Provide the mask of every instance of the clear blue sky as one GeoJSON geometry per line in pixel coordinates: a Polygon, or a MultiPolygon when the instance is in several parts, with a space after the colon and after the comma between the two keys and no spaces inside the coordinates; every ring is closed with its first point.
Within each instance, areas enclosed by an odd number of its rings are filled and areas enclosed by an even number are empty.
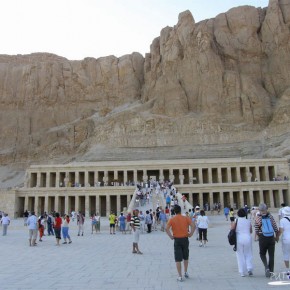
{"type": "Polygon", "coordinates": [[[196,22],[213,17],[234,7],[245,5],[250,5],[258,7],[268,7],[268,0],[182,0],[2,0],[0,4],[1,14],[0,20],[1,32],[1,39],[0,54],[27,54],[35,52],[47,52],[56,54],[72,60],[82,59],[86,57],[100,57],[110,55],[120,56],[137,51],[144,55],[148,50],[154,38],[159,36],[161,29],[167,26],[174,26],[177,22],[179,13],[186,10],[190,10],[196,22]]]}

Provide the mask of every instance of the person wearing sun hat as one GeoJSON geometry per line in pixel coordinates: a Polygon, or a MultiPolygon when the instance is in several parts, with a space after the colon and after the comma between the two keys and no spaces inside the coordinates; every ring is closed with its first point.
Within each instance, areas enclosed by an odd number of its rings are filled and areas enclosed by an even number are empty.
{"type": "Polygon", "coordinates": [[[283,216],[280,221],[279,232],[281,236],[282,234],[282,247],[283,257],[286,269],[286,272],[290,275],[289,263],[290,257],[290,208],[289,206],[285,206],[282,212],[283,216]]]}

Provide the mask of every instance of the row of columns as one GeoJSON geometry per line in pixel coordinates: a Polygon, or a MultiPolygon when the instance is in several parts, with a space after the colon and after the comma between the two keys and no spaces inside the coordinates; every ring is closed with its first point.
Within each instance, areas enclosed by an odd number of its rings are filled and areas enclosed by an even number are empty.
{"type": "MultiPolygon", "coordinates": [[[[32,206],[38,214],[43,213],[38,211],[41,207],[39,203],[40,198],[44,198],[44,212],[48,212],[47,213],[53,209],[56,211],[60,211],[60,198],[64,196],[64,213],[68,213],[72,210],[78,211],[81,210],[79,200],[80,202],[80,197],[85,197],[85,203],[84,205],[85,209],[85,215],[88,216],[90,215],[90,195],[79,196],[71,195],[67,195],[63,196],[59,195],[55,195],[51,196],[47,195],[44,196],[40,195],[32,196],[26,195],[24,198],[24,209],[29,209],[29,198],[34,199],[34,205],[32,206]],[[69,198],[75,198],[74,207],[73,205],[69,206],[69,198]],[[49,197],[54,198],[54,204],[49,206],[49,197]]],[[[96,212],[101,212],[100,203],[100,196],[96,194],[95,199],[95,203],[93,207],[96,212]]],[[[101,195],[106,197],[106,212],[107,216],[111,211],[110,195],[101,195]]],[[[122,211],[121,206],[121,195],[116,195],[116,205],[118,213],[122,211]]],[[[131,195],[129,193],[127,196],[127,205],[129,204],[131,199],[131,195]]]]}
{"type": "MultiPolygon", "coordinates": [[[[203,183],[204,178],[203,174],[203,170],[207,168],[207,175],[208,183],[213,183],[213,174],[212,170],[215,169],[217,170],[217,183],[222,183],[222,169],[226,169],[226,180],[229,182],[233,182],[232,174],[231,170],[233,167],[226,167],[205,168],[199,167],[201,168],[175,169],[159,169],[159,176],[158,181],[163,182],[165,178],[164,175],[164,170],[169,170],[169,180],[178,184],[184,184],[185,175],[183,173],[184,170],[188,170],[189,183],[194,183],[194,180],[198,179],[199,183],[203,183]],[[198,176],[193,176],[193,169],[198,170],[198,176]],[[174,173],[175,170],[178,170],[179,175],[175,176],[174,173]],[[179,180],[176,180],[176,177],[178,177],[179,180]]],[[[33,173],[37,175],[36,182],[36,187],[40,187],[41,183],[41,174],[46,174],[46,185],[43,187],[47,187],[50,183],[50,173],[56,173],[55,187],[59,187],[60,183],[60,172],[37,172],[35,173],[31,172],[29,176],[30,181],[33,173]]],[[[109,177],[108,172],[110,171],[94,171],[94,185],[98,182],[109,182],[109,177]],[[98,173],[103,172],[103,180],[98,180],[98,173]]],[[[249,167],[235,167],[237,176],[234,178],[238,181],[242,180],[241,168],[246,169],[246,180],[242,181],[251,181],[252,177],[252,174],[249,167]]],[[[79,173],[82,172],[84,173],[84,186],[89,186],[90,181],[89,178],[89,171],[73,171],[75,175],[74,183],[79,183],[79,173]]],[[[137,169],[132,170],[123,170],[123,184],[126,184],[128,181],[128,171],[133,172],[133,181],[136,183],[138,180],[138,176],[137,169]]],[[[258,181],[261,180],[260,175],[259,166],[255,166],[255,177],[258,181]]],[[[143,183],[148,181],[148,176],[147,174],[149,170],[144,169],[143,172],[142,179],[143,183]]],[[[264,177],[265,181],[270,181],[269,173],[267,165],[264,167],[265,176],[264,177]]],[[[121,170],[112,170],[114,173],[114,180],[118,180],[118,173],[121,170]]],[[[67,170],[65,179],[67,179],[66,184],[69,180],[69,173],[72,172],[67,170]]],[[[31,187],[29,181],[27,181],[27,187],[31,187]]]]}
{"type": "MultiPolygon", "coordinates": [[[[248,201],[249,205],[253,206],[255,204],[254,199],[254,191],[258,191],[259,193],[259,201],[262,202],[267,202],[265,201],[264,201],[263,190],[248,190],[249,195],[249,199],[248,201]]],[[[270,208],[275,207],[273,190],[269,190],[269,200],[268,204],[270,208]]],[[[240,204],[241,205],[245,205],[246,203],[244,199],[244,195],[242,194],[246,191],[238,191],[238,196],[240,204]]],[[[225,191],[229,193],[229,204],[232,205],[234,204],[234,191],[225,191]]],[[[200,205],[204,205],[204,192],[198,192],[198,198],[200,205]]],[[[224,192],[217,192],[218,194],[218,200],[221,204],[223,207],[224,203],[224,192]]],[[[214,203],[214,191],[210,191],[212,192],[209,192],[209,205],[213,205],[214,203]]],[[[278,193],[279,204],[283,202],[283,190],[279,188],[278,193]]],[[[189,203],[193,205],[193,194],[189,194],[189,203]]]]}

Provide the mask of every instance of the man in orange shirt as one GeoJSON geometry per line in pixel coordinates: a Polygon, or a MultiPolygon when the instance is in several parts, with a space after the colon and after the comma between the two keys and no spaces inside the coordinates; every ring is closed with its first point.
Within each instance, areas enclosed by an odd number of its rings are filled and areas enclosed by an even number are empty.
{"type": "Polygon", "coordinates": [[[174,206],[174,211],[176,215],[168,221],[166,228],[166,232],[171,239],[174,240],[174,253],[177,270],[179,276],[177,280],[181,282],[183,281],[181,270],[181,265],[182,259],[184,262],[184,277],[189,278],[187,270],[188,266],[189,250],[189,242],[188,238],[192,236],[195,230],[195,226],[190,218],[191,217],[183,216],[181,214],[181,208],[178,204],[174,206]]]}

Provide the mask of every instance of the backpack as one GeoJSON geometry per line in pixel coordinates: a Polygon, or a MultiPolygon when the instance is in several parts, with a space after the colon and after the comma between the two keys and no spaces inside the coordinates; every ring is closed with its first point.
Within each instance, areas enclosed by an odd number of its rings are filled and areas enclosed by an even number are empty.
{"type": "Polygon", "coordinates": [[[263,236],[268,237],[272,237],[274,234],[274,230],[272,225],[271,220],[269,216],[264,216],[266,217],[262,217],[262,228],[261,226],[263,236]]]}

